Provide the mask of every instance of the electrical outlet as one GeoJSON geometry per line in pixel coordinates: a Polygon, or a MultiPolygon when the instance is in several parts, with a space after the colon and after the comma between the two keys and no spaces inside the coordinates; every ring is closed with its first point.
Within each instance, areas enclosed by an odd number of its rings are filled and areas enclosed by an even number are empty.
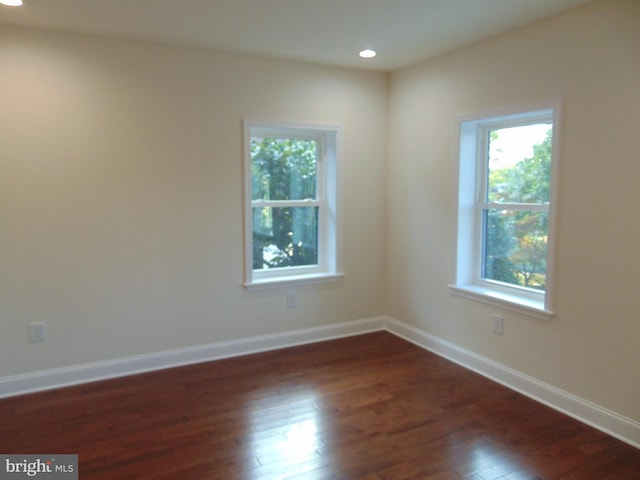
{"type": "Polygon", "coordinates": [[[290,308],[295,308],[297,305],[297,293],[294,291],[291,291],[287,292],[287,307],[290,308]]]}
{"type": "Polygon", "coordinates": [[[499,315],[493,315],[493,332],[500,335],[503,335],[504,329],[504,317],[499,315]]]}
{"type": "Polygon", "coordinates": [[[29,325],[29,339],[31,343],[41,343],[45,341],[46,333],[45,322],[30,322],[29,325]]]}

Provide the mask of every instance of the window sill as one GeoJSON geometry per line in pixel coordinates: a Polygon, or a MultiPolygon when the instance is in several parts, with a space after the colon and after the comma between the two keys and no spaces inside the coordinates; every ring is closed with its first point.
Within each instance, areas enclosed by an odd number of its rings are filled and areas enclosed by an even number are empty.
{"type": "Polygon", "coordinates": [[[313,274],[289,276],[277,277],[253,280],[244,284],[245,289],[248,291],[252,291],[276,288],[285,288],[304,285],[341,281],[344,277],[344,273],[327,273],[325,274],[313,274]]]}
{"type": "Polygon", "coordinates": [[[551,310],[546,309],[543,302],[538,302],[513,295],[511,295],[472,285],[449,285],[453,294],[465,297],[469,299],[492,305],[525,315],[547,321],[550,321],[555,313],[551,310]]]}

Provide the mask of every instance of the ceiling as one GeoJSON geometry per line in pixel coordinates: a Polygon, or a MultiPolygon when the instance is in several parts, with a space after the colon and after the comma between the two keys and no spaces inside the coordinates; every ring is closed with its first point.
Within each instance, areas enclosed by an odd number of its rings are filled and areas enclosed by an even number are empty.
{"type": "Polygon", "coordinates": [[[384,71],[391,71],[500,34],[589,3],[594,0],[25,0],[22,7],[0,6],[0,24],[34,27],[229,51],[324,64],[384,71]],[[367,60],[358,57],[356,52],[365,48],[374,48],[379,52],[375,58],[367,60]]]}

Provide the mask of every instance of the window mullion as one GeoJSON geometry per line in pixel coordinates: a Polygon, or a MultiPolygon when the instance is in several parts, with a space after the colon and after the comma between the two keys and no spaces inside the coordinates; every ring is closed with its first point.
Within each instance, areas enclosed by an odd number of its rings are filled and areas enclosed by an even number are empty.
{"type": "Polygon", "coordinates": [[[487,202],[481,204],[481,210],[507,210],[530,211],[540,211],[544,212],[549,211],[549,203],[492,203],[487,202]]]}
{"type": "Polygon", "coordinates": [[[263,208],[267,207],[276,208],[282,208],[305,207],[317,207],[321,206],[321,202],[319,200],[309,199],[304,200],[253,200],[251,204],[253,208],[263,208]]]}

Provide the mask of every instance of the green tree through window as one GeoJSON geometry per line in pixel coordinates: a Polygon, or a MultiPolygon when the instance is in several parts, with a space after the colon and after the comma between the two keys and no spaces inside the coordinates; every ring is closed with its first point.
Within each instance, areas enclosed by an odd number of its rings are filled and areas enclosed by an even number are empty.
{"type": "Polygon", "coordinates": [[[251,161],[252,212],[253,234],[253,269],[278,268],[294,266],[314,265],[318,263],[318,228],[317,183],[318,141],[311,139],[260,137],[252,137],[250,141],[251,161]]]}
{"type": "Polygon", "coordinates": [[[489,149],[490,155],[487,170],[486,204],[483,215],[484,241],[482,278],[540,290],[545,290],[548,229],[548,212],[551,171],[552,131],[551,124],[538,124],[489,131],[489,149]],[[499,148],[492,148],[493,144],[498,144],[502,137],[515,136],[517,128],[521,135],[523,128],[544,133],[544,139],[538,143],[530,144],[532,155],[518,160],[508,159],[508,153],[499,148]]]}

